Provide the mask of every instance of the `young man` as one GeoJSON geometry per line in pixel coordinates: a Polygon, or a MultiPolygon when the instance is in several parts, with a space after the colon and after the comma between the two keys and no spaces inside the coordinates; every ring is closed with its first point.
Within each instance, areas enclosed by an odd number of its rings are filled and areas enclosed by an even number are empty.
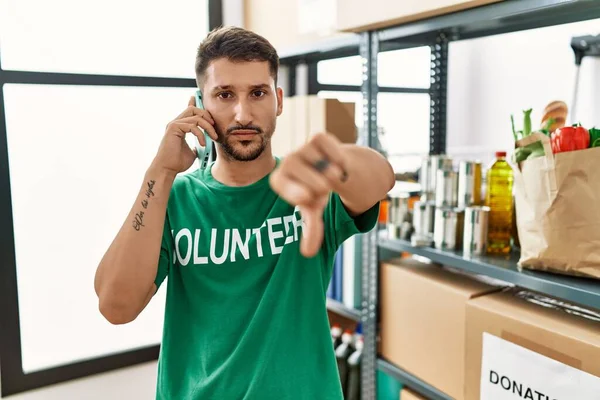
{"type": "Polygon", "coordinates": [[[368,148],[340,143],[334,136],[322,132],[281,161],[273,156],[270,141],[283,108],[283,92],[276,84],[279,61],[276,51],[263,37],[239,28],[222,28],[210,33],[198,49],[196,65],[197,83],[202,92],[206,111],[196,108],[193,97],[186,108],[168,127],[128,217],[98,267],[95,282],[100,311],[110,323],[123,324],[136,319],[168,275],[164,331],[158,370],[157,399],[261,399],[343,399],[330,335],[325,300],[336,249],[351,235],[373,229],[377,220],[379,202],[395,183],[392,168],[382,156],[368,148]],[[182,175],[195,162],[196,156],[183,139],[190,132],[203,142],[202,128],[217,142],[217,160],[205,169],[182,175]]]}

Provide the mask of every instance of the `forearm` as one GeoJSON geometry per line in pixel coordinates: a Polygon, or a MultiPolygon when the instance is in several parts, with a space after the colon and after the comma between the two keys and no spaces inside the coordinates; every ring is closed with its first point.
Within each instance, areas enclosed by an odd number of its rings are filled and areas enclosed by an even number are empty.
{"type": "Polygon", "coordinates": [[[395,181],[393,169],[385,157],[370,148],[350,144],[346,144],[342,146],[346,163],[348,180],[341,185],[337,191],[345,206],[351,214],[356,215],[360,214],[366,211],[379,201],[383,199],[394,185],[395,181]]]}
{"type": "Polygon", "coordinates": [[[174,180],[174,175],[150,168],[147,171],[135,201],[125,221],[98,266],[95,278],[95,289],[99,299],[101,313],[112,322],[122,323],[135,318],[145,305],[145,301],[150,294],[157,271],[165,219],[166,209],[170,191],[174,180]]]}

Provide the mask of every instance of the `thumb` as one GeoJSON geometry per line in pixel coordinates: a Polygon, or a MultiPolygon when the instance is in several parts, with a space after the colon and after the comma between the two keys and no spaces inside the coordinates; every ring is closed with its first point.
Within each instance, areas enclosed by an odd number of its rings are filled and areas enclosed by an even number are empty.
{"type": "Polygon", "coordinates": [[[196,106],[195,96],[191,96],[189,101],[188,102],[188,106],[196,106]]]}
{"type": "Polygon", "coordinates": [[[306,257],[312,257],[317,254],[322,243],[324,234],[323,214],[324,208],[322,207],[300,207],[300,212],[304,222],[300,247],[301,254],[306,257]]]}

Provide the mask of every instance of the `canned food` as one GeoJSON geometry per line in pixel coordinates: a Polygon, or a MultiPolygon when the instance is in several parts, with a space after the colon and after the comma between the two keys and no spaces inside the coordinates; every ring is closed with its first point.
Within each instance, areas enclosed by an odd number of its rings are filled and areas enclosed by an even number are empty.
{"type": "Polygon", "coordinates": [[[485,206],[474,206],[465,208],[464,238],[463,251],[466,256],[474,255],[480,255],[485,254],[487,245],[488,224],[490,208],[485,206]]]}
{"type": "Polygon", "coordinates": [[[399,225],[392,223],[388,223],[386,226],[387,231],[388,235],[388,239],[401,239],[401,225],[399,225]]]}
{"type": "Polygon", "coordinates": [[[454,170],[443,169],[437,171],[435,203],[436,207],[457,207],[458,185],[458,175],[454,170]]]}
{"type": "Polygon", "coordinates": [[[465,212],[453,207],[444,207],[435,209],[434,241],[435,247],[442,250],[455,250],[461,246],[464,220],[464,213],[465,212]]]}
{"type": "Polygon", "coordinates": [[[399,195],[395,195],[390,197],[388,209],[388,223],[394,224],[399,226],[406,221],[410,221],[409,216],[409,200],[410,198],[408,194],[401,194],[399,195]]]}
{"type": "Polygon", "coordinates": [[[469,206],[481,205],[482,181],[482,166],[481,162],[463,161],[459,163],[458,184],[458,193],[457,206],[462,209],[469,206]]]}
{"type": "Polygon", "coordinates": [[[412,232],[412,225],[410,222],[406,221],[400,224],[390,223],[387,224],[387,231],[389,239],[395,239],[410,240],[412,232]]]}
{"type": "Polygon", "coordinates": [[[445,155],[432,155],[430,157],[429,180],[429,186],[431,193],[435,193],[437,186],[437,174],[438,170],[451,170],[453,167],[453,160],[445,155]]]}
{"type": "Polygon", "coordinates": [[[417,237],[424,238],[431,238],[433,237],[435,210],[435,202],[430,202],[418,201],[414,203],[413,210],[413,222],[414,232],[417,237]]]}
{"type": "Polygon", "coordinates": [[[422,197],[425,201],[429,196],[430,197],[433,191],[431,184],[430,174],[431,164],[431,158],[427,157],[422,160],[421,168],[419,176],[419,183],[421,187],[422,197]]]}

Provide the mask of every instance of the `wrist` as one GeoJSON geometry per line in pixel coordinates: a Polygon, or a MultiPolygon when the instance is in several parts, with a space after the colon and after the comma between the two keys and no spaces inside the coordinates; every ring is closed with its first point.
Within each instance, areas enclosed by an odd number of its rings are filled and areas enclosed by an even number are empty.
{"type": "Polygon", "coordinates": [[[152,164],[146,171],[145,177],[149,179],[159,180],[165,182],[170,182],[174,181],[177,174],[176,172],[156,165],[152,164]]]}

